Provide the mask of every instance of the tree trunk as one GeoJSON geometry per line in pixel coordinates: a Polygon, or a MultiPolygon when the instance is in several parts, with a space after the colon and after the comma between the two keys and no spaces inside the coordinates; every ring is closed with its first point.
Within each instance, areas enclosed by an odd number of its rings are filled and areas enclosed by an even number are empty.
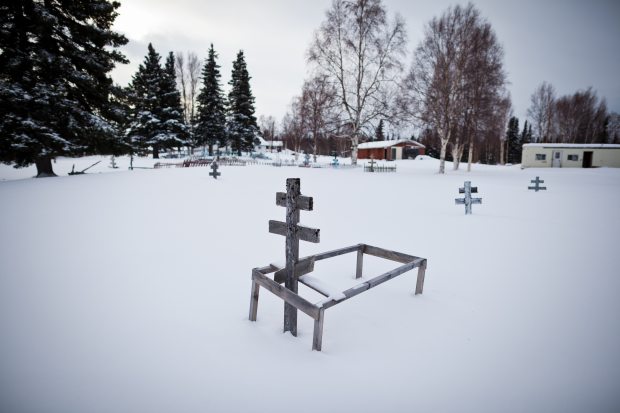
{"type": "Polygon", "coordinates": [[[440,155],[439,174],[445,174],[445,160],[447,149],[448,140],[442,140],[441,143],[440,155]]]}
{"type": "Polygon", "coordinates": [[[159,159],[159,151],[157,147],[157,146],[154,145],[153,148],[153,159],[159,159]]]}
{"type": "Polygon", "coordinates": [[[58,176],[53,172],[51,157],[43,157],[35,159],[35,163],[37,170],[37,178],[58,176]]]}
{"type": "Polygon", "coordinates": [[[504,165],[504,141],[500,140],[500,157],[499,161],[500,165],[504,165]]]}
{"type": "Polygon", "coordinates": [[[473,139],[471,139],[469,144],[468,157],[468,161],[467,172],[471,172],[471,166],[473,159],[473,139]]]}
{"type": "Polygon", "coordinates": [[[357,135],[356,135],[352,137],[351,158],[351,164],[353,165],[357,165],[358,153],[358,145],[359,139],[357,135]]]}
{"type": "Polygon", "coordinates": [[[453,170],[458,170],[459,168],[460,159],[459,152],[459,146],[458,142],[456,143],[455,143],[452,149],[453,166],[453,170]]]}

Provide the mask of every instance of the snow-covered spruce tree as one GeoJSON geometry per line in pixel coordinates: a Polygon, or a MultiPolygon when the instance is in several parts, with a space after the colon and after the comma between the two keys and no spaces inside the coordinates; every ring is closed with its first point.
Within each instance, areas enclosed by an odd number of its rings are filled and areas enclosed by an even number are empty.
{"type": "Polygon", "coordinates": [[[227,132],[232,148],[240,156],[242,151],[251,151],[260,133],[254,113],[254,98],[252,94],[249,81],[251,79],[248,73],[243,51],[239,51],[236,59],[233,63],[232,73],[230,83],[231,89],[228,95],[228,102],[229,110],[227,120],[227,132]]]}
{"type": "Polygon", "coordinates": [[[179,147],[182,145],[189,144],[190,137],[189,128],[184,122],[183,109],[181,101],[181,95],[177,87],[175,65],[175,58],[173,52],[169,52],[164,68],[164,75],[162,79],[161,90],[161,100],[162,118],[166,132],[175,142],[175,146],[179,147]]]}
{"type": "Polygon", "coordinates": [[[128,98],[132,111],[130,124],[126,132],[137,152],[143,154],[147,153],[149,148],[152,148],[153,158],[158,158],[160,150],[178,147],[182,145],[186,136],[187,130],[182,122],[182,111],[180,107],[180,98],[176,86],[176,82],[171,82],[169,70],[161,67],[160,57],[151,44],[148,45],[148,53],[143,63],[139,67],[128,88],[128,98]]]}
{"type": "Polygon", "coordinates": [[[512,116],[509,121],[506,133],[507,155],[507,163],[515,164],[519,162],[521,154],[521,148],[519,126],[519,118],[512,116]]]}
{"type": "Polygon", "coordinates": [[[122,121],[123,112],[113,98],[117,90],[108,74],[117,63],[127,63],[127,59],[116,49],[128,42],[125,37],[111,30],[120,3],[97,0],[85,2],[21,0],[0,3],[0,108],[0,161],[22,167],[35,163],[38,177],[54,176],[51,159],[58,156],[77,156],[97,153],[103,148],[114,148],[120,141],[117,125],[122,121]]]}
{"type": "Polygon", "coordinates": [[[226,126],[226,107],[223,93],[221,92],[220,81],[221,75],[219,69],[220,66],[216,63],[217,54],[212,43],[208,53],[208,58],[202,71],[203,85],[197,98],[198,105],[195,129],[195,136],[197,145],[208,145],[209,155],[213,155],[213,145],[217,143],[219,148],[226,145],[227,141],[226,126]]]}
{"type": "Polygon", "coordinates": [[[381,119],[375,131],[375,135],[374,140],[379,141],[383,141],[385,140],[384,127],[384,123],[383,119],[381,119]]]}

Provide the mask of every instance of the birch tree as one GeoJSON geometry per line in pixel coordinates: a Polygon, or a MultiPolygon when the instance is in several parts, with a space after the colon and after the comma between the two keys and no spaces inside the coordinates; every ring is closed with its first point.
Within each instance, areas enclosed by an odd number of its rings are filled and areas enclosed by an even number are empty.
{"type": "Polygon", "coordinates": [[[554,110],[556,97],[554,88],[549,82],[544,82],[540,85],[539,85],[531,96],[531,104],[527,112],[532,124],[534,125],[534,130],[537,141],[543,142],[547,142],[551,140],[552,130],[554,119],[554,110]]]}
{"type": "Polygon", "coordinates": [[[198,84],[200,80],[201,66],[200,61],[195,53],[191,52],[176,52],[176,62],[175,66],[177,79],[181,95],[181,101],[183,108],[183,114],[186,125],[188,125],[193,147],[195,145],[195,141],[194,131],[196,119],[198,88],[198,84]]]}
{"type": "Polygon", "coordinates": [[[483,128],[491,125],[491,113],[505,94],[505,74],[503,68],[503,51],[489,22],[482,18],[478,10],[471,3],[464,7],[456,6],[448,9],[441,17],[432,19],[425,28],[424,38],[415,50],[412,66],[404,83],[403,105],[414,119],[426,127],[430,127],[436,130],[440,138],[440,160],[439,173],[445,173],[445,160],[448,146],[451,142],[454,169],[458,169],[466,143],[469,147],[468,160],[468,168],[470,170],[476,138],[483,128]]]}
{"type": "Polygon", "coordinates": [[[350,124],[351,155],[352,163],[356,165],[359,139],[364,130],[372,131],[379,119],[391,120],[395,118],[395,103],[397,86],[402,69],[401,62],[405,55],[406,37],[404,20],[398,14],[389,22],[385,8],[380,0],[333,0],[331,8],[327,11],[325,20],[315,34],[308,55],[309,61],[316,65],[317,71],[325,75],[336,89],[345,122],[350,124]]]}
{"type": "Polygon", "coordinates": [[[459,30],[464,20],[465,11],[460,5],[447,10],[440,18],[434,18],[426,25],[424,37],[422,41],[415,50],[413,63],[405,82],[406,105],[410,113],[420,122],[436,130],[440,140],[440,155],[439,174],[445,174],[445,159],[448,145],[457,129],[462,109],[465,60],[461,43],[459,30]]]}
{"type": "Polygon", "coordinates": [[[300,101],[301,109],[304,113],[305,127],[308,133],[312,138],[312,149],[315,163],[318,152],[319,141],[327,136],[330,131],[334,128],[335,124],[339,119],[335,110],[338,105],[336,98],[336,90],[325,75],[317,75],[309,80],[305,81],[302,90],[302,95],[300,101]]]}

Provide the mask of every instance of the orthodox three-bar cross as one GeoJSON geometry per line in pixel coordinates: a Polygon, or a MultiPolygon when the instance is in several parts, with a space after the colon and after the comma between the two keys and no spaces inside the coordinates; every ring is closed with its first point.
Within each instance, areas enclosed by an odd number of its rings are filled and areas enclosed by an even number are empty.
{"type": "Polygon", "coordinates": [[[477,187],[472,187],[470,181],[464,181],[464,188],[459,188],[459,193],[464,193],[464,198],[462,199],[459,198],[455,199],[455,204],[465,204],[465,214],[472,214],[472,204],[482,204],[482,198],[472,198],[470,194],[478,192],[477,187]]]}
{"type": "MultiPolygon", "coordinates": [[[[279,283],[283,282],[288,290],[298,293],[298,277],[313,271],[314,267],[314,258],[299,261],[299,240],[318,243],[320,239],[320,230],[298,225],[300,218],[300,210],[313,211],[313,198],[300,195],[300,178],[287,178],[286,183],[287,193],[276,192],[276,205],[286,207],[286,222],[269,220],[269,232],[281,235],[286,237],[285,247],[286,263],[285,267],[274,274],[274,280],[279,283]]],[[[297,308],[285,302],[284,307],[284,332],[290,331],[293,336],[297,336],[297,308]]]]}
{"type": "Polygon", "coordinates": [[[214,177],[214,179],[217,179],[217,176],[219,176],[222,174],[216,170],[218,170],[218,163],[214,161],[211,165],[212,172],[209,173],[209,175],[214,177]]]}
{"type": "Polygon", "coordinates": [[[534,190],[537,192],[540,190],[546,190],[547,188],[539,185],[542,183],[544,183],[544,180],[540,180],[538,176],[537,176],[535,180],[530,180],[532,181],[530,182],[535,184],[535,186],[528,186],[528,190],[534,190]]]}

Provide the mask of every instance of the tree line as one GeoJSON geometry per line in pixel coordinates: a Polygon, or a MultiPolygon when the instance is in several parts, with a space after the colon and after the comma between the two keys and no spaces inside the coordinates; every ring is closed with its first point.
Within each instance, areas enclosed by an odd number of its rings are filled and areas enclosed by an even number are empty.
{"type": "Polygon", "coordinates": [[[213,145],[227,146],[238,153],[252,149],[259,132],[255,116],[254,101],[244,54],[241,50],[233,63],[229,94],[225,97],[221,89],[219,67],[212,44],[201,75],[203,85],[198,89],[199,78],[195,69],[200,66],[194,55],[176,57],[170,52],[162,65],[161,57],[150,43],[145,58],[126,89],[114,84],[109,74],[116,64],[126,64],[128,59],[117,49],[128,42],[127,38],[111,29],[121,4],[115,1],[95,0],[87,2],[41,2],[33,0],[0,2],[0,90],[0,161],[20,167],[36,164],[38,176],[53,176],[52,159],[59,156],[80,156],[96,154],[144,154],[150,151],[156,159],[160,151],[183,146],[207,145],[212,153],[213,145]]]}
{"type": "MultiPolygon", "coordinates": [[[[468,171],[473,162],[494,164],[520,162],[521,145],[528,142],[618,142],[618,115],[607,111],[604,99],[598,99],[592,88],[556,99],[552,86],[545,83],[534,92],[524,130],[518,131],[518,119],[514,117],[504,64],[504,51],[490,23],[472,3],[450,7],[425,25],[423,38],[413,51],[413,58],[408,68],[403,62],[406,52],[405,21],[397,14],[390,20],[381,0],[334,0],[308,49],[308,66],[311,76],[304,82],[300,94],[293,98],[288,112],[282,120],[279,135],[289,148],[321,154],[337,152],[351,157],[355,164],[359,141],[399,138],[406,129],[414,126],[417,139],[427,147],[427,153],[440,159],[439,173],[445,172],[445,160],[452,161],[455,170],[466,160],[468,171]]],[[[415,133],[404,136],[415,138],[415,133]]]]}
{"type": "Polygon", "coordinates": [[[124,136],[131,151],[143,155],[150,152],[157,159],[160,150],[169,150],[182,147],[194,148],[202,146],[208,148],[211,156],[215,145],[220,148],[230,146],[231,150],[240,155],[242,151],[251,151],[259,134],[250,83],[250,79],[243,50],[238,52],[232,68],[229,93],[225,98],[221,85],[221,76],[217,62],[217,55],[212,44],[200,76],[196,73],[199,68],[197,56],[188,52],[188,64],[184,65],[184,54],[177,54],[182,57],[177,61],[173,52],[169,53],[163,68],[160,63],[161,57],[149,43],[148,53],[125,91],[125,100],[128,111],[126,118],[127,126],[124,131],[124,136]],[[203,85],[197,85],[201,79],[203,85]]]}
{"type": "Polygon", "coordinates": [[[440,159],[439,173],[445,173],[445,160],[452,161],[456,170],[465,161],[469,170],[473,162],[492,163],[519,162],[521,145],[527,142],[603,143],[620,141],[618,114],[608,112],[606,104],[591,88],[558,98],[552,85],[544,82],[534,91],[523,131],[514,116],[504,66],[504,51],[490,23],[473,4],[452,6],[424,25],[424,34],[407,66],[407,39],[404,19],[397,14],[390,17],[381,0],[333,0],[307,51],[308,76],[280,123],[270,116],[260,118],[259,129],[244,52],[240,50],[234,62],[227,96],[223,94],[217,55],[212,44],[203,66],[195,53],[167,53],[164,63],[152,44],[128,87],[114,85],[109,74],[116,64],[129,63],[118,49],[129,41],[111,29],[120,5],[117,1],[93,0],[87,3],[22,1],[0,3],[0,135],[0,161],[20,167],[35,163],[39,176],[53,175],[51,159],[57,156],[81,156],[91,154],[153,153],[181,147],[207,147],[212,155],[215,146],[226,147],[239,154],[252,148],[261,134],[268,140],[282,139],[291,150],[350,156],[355,165],[359,142],[376,139],[416,138],[427,147],[427,153],[440,159]]]}

